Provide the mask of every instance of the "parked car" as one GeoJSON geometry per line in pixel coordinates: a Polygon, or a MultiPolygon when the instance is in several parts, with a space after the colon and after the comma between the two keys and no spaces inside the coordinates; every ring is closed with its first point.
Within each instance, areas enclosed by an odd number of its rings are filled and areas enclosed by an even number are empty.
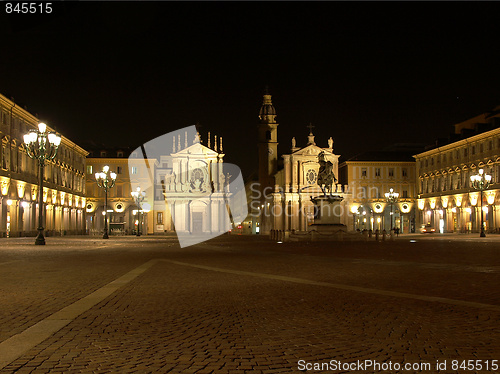
{"type": "Polygon", "coordinates": [[[421,233],[433,233],[435,232],[435,228],[431,227],[433,226],[429,224],[425,225],[422,225],[421,229],[421,233]]]}

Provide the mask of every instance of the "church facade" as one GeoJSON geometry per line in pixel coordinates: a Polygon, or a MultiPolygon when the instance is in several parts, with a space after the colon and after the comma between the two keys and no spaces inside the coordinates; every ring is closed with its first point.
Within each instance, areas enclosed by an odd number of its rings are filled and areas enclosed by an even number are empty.
{"type": "MultiPolygon", "coordinates": [[[[226,207],[225,202],[225,178],[222,165],[223,161],[222,144],[217,148],[216,139],[213,149],[202,144],[198,141],[187,147],[177,150],[169,155],[160,156],[159,164],[156,170],[156,180],[161,182],[155,185],[155,207],[159,208],[157,215],[163,210],[164,219],[156,221],[156,231],[170,231],[175,229],[178,234],[190,234],[197,235],[205,233],[222,233],[228,230],[230,223],[225,218],[226,207]]],[[[209,139],[207,145],[211,145],[209,139]]]]}
{"type": "Polygon", "coordinates": [[[154,139],[133,151],[128,161],[131,191],[139,187],[146,192],[146,197],[152,201],[151,212],[150,233],[175,232],[182,244],[184,239],[197,235],[210,236],[220,235],[231,228],[232,223],[228,214],[227,203],[230,196],[228,184],[229,176],[223,173],[229,168],[223,165],[224,154],[221,137],[212,139],[209,132],[206,145],[203,143],[194,125],[154,139]]]}
{"type": "MultiPolygon", "coordinates": [[[[286,154],[281,155],[283,166],[279,171],[277,165],[282,163],[278,158],[277,150],[278,140],[276,116],[276,111],[272,103],[270,94],[264,93],[263,102],[259,115],[258,135],[259,145],[259,187],[258,192],[259,204],[250,211],[260,219],[253,223],[259,226],[258,232],[265,234],[273,230],[280,230],[292,232],[302,232],[309,231],[309,227],[314,223],[314,205],[311,199],[323,195],[323,191],[317,183],[320,170],[319,155],[327,162],[331,162],[334,176],[338,176],[338,161],[340,156],[334,153],[332,137],[325,141],[327,147],[322,147],[316,144],[311,125],[306,145],[301,146],[292,137],[290,151],[286,154]]],[[[349,213],[348,203],[349,197],[344,188],[335,180],[331,193],[343,198],[338,213],[341,217],[340,221],[348,227],[349,213]]]]}

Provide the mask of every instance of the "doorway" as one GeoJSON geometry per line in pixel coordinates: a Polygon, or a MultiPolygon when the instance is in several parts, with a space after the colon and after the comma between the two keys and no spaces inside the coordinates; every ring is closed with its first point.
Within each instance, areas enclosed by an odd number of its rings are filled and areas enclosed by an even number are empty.
{"type": "Polygon", "coordinates": [[[192,217],[193,223],[192,221],[193,227],[192,225],[193,229],[192,233],[195,234],[201,234],[203,231],[203,213],[199,212],[194,212],[192,213],[192,217]]]}

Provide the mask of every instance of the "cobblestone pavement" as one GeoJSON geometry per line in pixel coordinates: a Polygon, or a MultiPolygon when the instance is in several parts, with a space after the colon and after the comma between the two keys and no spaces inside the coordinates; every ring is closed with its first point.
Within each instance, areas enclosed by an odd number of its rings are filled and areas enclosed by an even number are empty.
{"type": "Polygon", "coordinates": [[[404,372],[396,369],[359,367],[334,370],[306,370],[306,364],[325,364],[333,360],[350,363],[372,360],[380,364],[429,363],[430,367],[406,372],[451,373],[500,372],[488,361],[488,370],[479,370],[478,360],[496,360],[500,360],[500,241],[443,240],[400,238],[394,242],[308,243],[274,243],[259,237],[224,236],[196,246],[180,249],[174,237],[112,238],[108,241],[89,238],[48,238],[48,245],[41,248],[24,239],[0,239],[0,347],[0,352],[31,326],[51,320],[63,308],[79,304],[90,294],[109,291],[70,318],[66,313],[64,325],[37,344],[28,345],[18,355],[4,365],[0,373],[104,372],[115,373],[265,373],[404,372]],[[452,367],[452,360],[473,360],[473,370],[452,367]],[[141,271],[126,280],[121,276],[132,273],[142,266],[141,271]],[[436,360],[447,365],[446,370],[436,369],[436,360]]]}

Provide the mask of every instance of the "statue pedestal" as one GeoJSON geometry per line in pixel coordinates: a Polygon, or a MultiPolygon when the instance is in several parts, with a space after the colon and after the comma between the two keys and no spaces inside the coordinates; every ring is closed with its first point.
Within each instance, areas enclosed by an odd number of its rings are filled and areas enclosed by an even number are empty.
{"type": "Polygon", "coordinates": [[[344,199],[340,196],[320,196],[322,197],[311,198],[311,200],[314,204],[314,224],[309,226],[309,231],[315,230],[319,233],[330,234],[334,234],[340,231],[344,232],[347,231],[347,226],[341,223],[341,218],[344,213],[344,207],[339,203],[344,199]]]}

